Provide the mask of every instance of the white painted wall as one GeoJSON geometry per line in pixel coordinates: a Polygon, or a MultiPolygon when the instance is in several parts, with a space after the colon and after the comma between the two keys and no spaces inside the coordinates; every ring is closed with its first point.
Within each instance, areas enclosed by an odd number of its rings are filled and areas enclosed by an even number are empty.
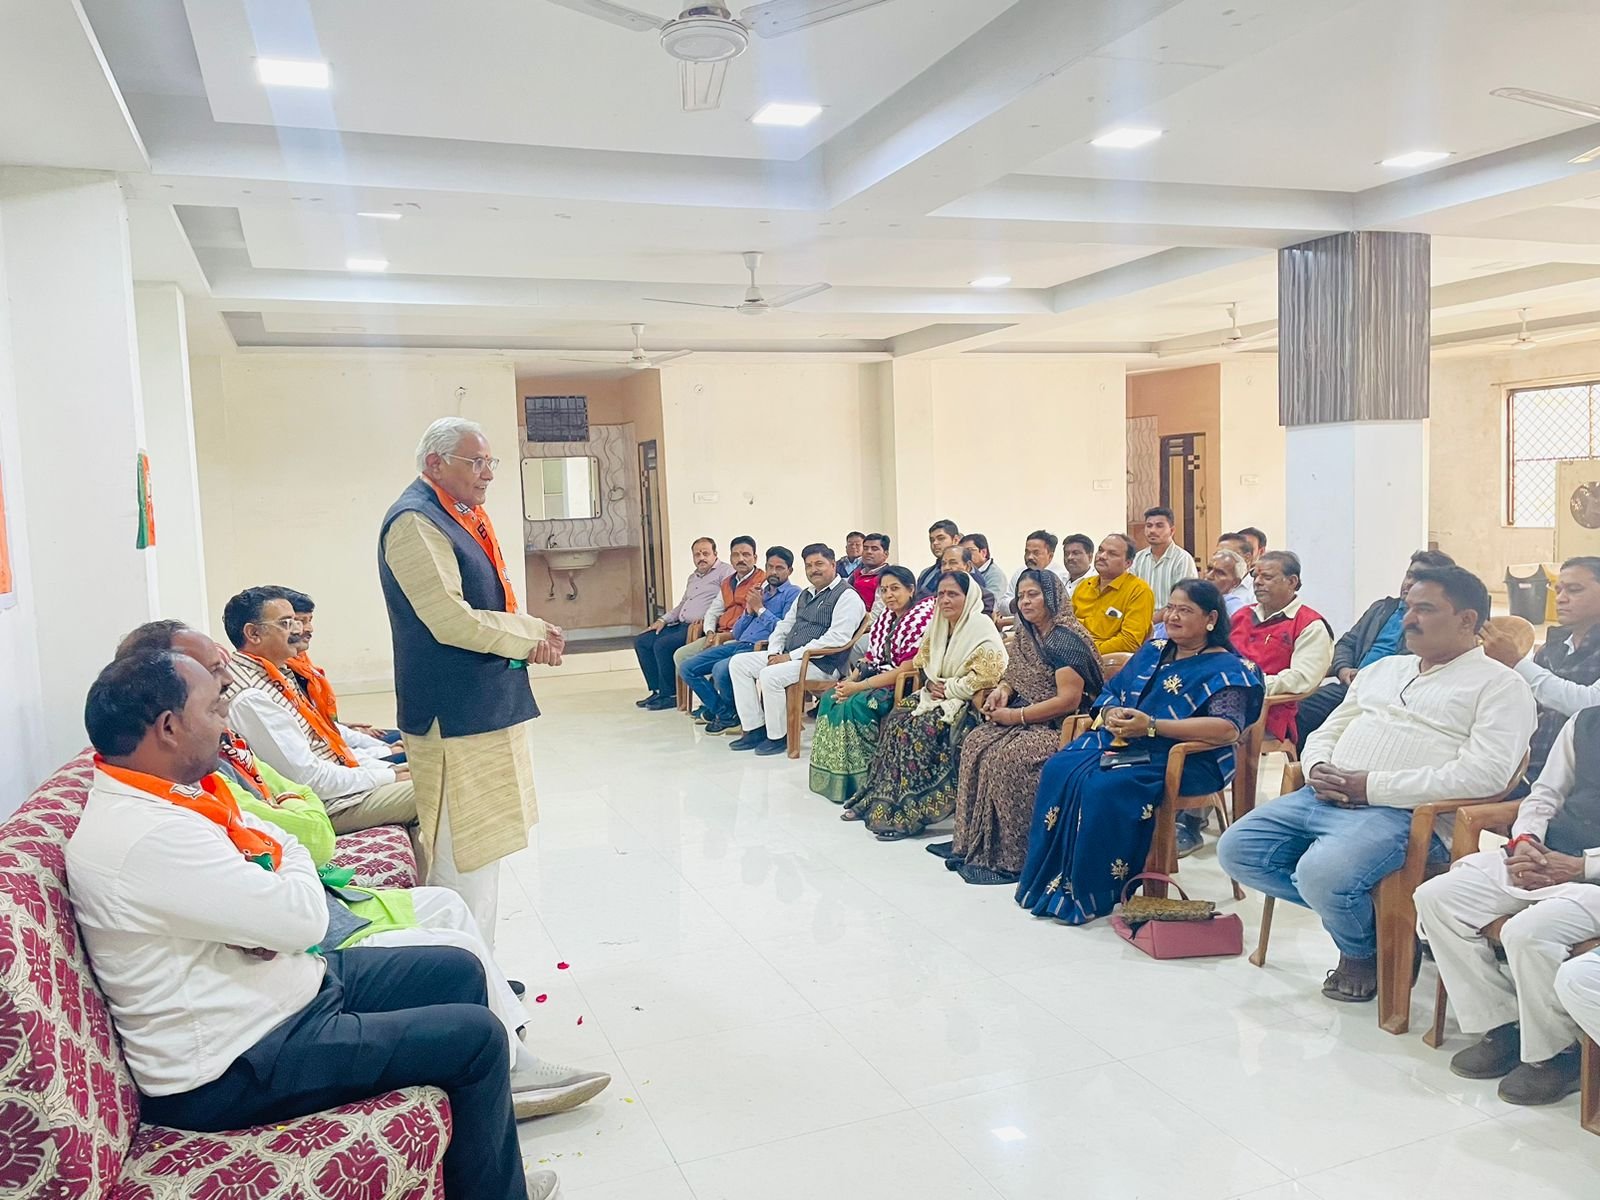
{"type": "Polygon", "coordinates": [[[184,297],[175,283],[137,284],[134,295],[140,377],[153,492],[157,516],[157,542],[160,566],[158,611],[162,617],[183,620],[196,629],[209,630],[211,625],[205,573],[201,510],[192,412],[184,297]]]}
{"type": "Polygon", "coordinates": [[[156,603],[156,551],[136,549],[137,503],[134,455],[144,441],[126,213],[117,181],[100,175],[87,179],[55,172],[9,172],[3,205],[6,236],[5,281],[10,293],[10,326],[22,492],[26,494],[27,545],[33,589],[45,752],[51,767],[83,748],[82,708],[88,685],[109,658],[118,638],[153,614],[156,603]]]}
{"type": "Polygon", "coordinates": [[[1285,544],[1299,553],[1308,565],[1307,602],[1330,621],[1335,631],[1341,634],[1374,599],[1395,592],[1412,552],[1425,544],[1428,504],[1428,434],[1424,422],[1360,422],[1294,427],[1286,435],[1287,472],[1293,484],[1287,495],[1285,544]]]}
{"type": "Polygon", "coordinates": [[[1229,531],[1252,525],[1267,532],[1270,546],[1299,549],[1285,541],[1285,430],[1279,425],[1277,363],[1276,356],[1251,356],[1222,362],[1220,383],[1221,469],[1220,520],[1215,527],[1220,531],[1229,531]]]}
{"type": "Polygon", "coordinates": [[[1505,392],[1510,388],[1600,378],[1600,343],[1589,342],[1472,358],[1436,357],[1432,364],[1429,431],[1431,463],[1430,528],[1439,545],[1493,588],[1501,591],[1508,564],[1550,560],[1554,554],[1554,529],[1512,528],[1506,524],[1507,445],[1505,392]]]}
{"type": "MultiPolygon", "coordinates": [[[[0,286],[0,483],[4,490],[6,530],[14,579],[14,594],[0,611],[0,819],[15,809],[50,769],[44,737],[43,698],[36,646],[37,634],[26,507],[21,467],[22,457],[12,356],[7,288],[0,286]]],[[[0,204],[0,282],[4,282],[6,254],[4,206],[0,204]]]]}
{"type": "MultiPolygon", "coordinates": [[[[485,425],[493,451],[507,461],[489,494],[488,508],[509,561],[520,562],[522,506],[516,464],[520,415],[512,362],[488,356],[381,352],[366,355],[241,353],[222,359],[196,359],[191,373],[203,519],[206,574],[214,627],[221,633],[220,611],[228,598],[247,586],[276,583],[303,589],[317,600],[318,628],[313,654],[343,692],[392,688],[392,653],[389,628],[377,574],[377,535],[384,513],[416,473],[413,453],[422,432],[438,416],[461,415],[485,425]]],[[[511,572],[521,605],[527,601],[521,572],[511,572]]]]}
{"type": "Polygon", "coordinates": [[[810,363],[802,365],[698,365],[665,366],[660,373],[669,536],[673,552],[669,592],[675,602],[692,567],[689,548],[695,536],[713,536],[724,556],[731,537],[748,532],[762,547],[782,543],[798,554],[807,542],[822,540],[839,552],[850,529],[872,530],[883,518],[879,439],[880,381],[873,364],[810,363]]]}

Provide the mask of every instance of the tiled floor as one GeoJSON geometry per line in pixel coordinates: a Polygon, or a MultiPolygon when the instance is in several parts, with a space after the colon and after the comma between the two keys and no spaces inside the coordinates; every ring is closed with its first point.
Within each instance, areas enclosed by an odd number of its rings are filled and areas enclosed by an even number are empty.
{"type": "MultiPolygon", "coordinates": [[[[807,789],[805,763],[735,754],[678,714],[637,711],[635,691],[541,681],[537,769],[542,817],[533,846],[507,864],[498,955],[537,995],[529,1043],[552,1059],[604,1066],[616,1082],[597,1103],[520,1127],[527,1156],[559,1170],[568,1200],[902,1200],[1116,1198],[1306,1200],[1600,1196],[1600,1140],[1577,1128],[1576,1099],[1550,1110],[1518,1110],[1497,1101],[1492,1086],[1457,1079],[1420,1039],[1434,985],[1430,966],[1417,989],[1412,1033],[1399,1039],[1378,1031],[1372,1007],[1331,1004],[1316,991],[1333,949],[1308,915],[1280,905],[1268,969],[1239,960],[1157,963],[1118,942],[1104,924],[1078,929],[1035,921],[1013,906],[1009,889],[968,887],[914,843],[880,844],[807,789]]],[[[1209,849],[1182,865],[1191,894],[1221,900],[1230,894],[1209,849]]],[[[1253,936],[1260,898],[1238,905],[1253,936]]]]}

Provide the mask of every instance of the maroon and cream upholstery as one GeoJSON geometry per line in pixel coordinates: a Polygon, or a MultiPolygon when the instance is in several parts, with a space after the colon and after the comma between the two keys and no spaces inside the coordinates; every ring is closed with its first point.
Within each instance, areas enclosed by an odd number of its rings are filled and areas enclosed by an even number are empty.
{"type": "MultiPolygon", "coordinates": [[[[82,946],[65,885],[65,845],[87,799],[92,764],[86,754],[66,765],[0,827],[0,1196],[55,1200],[442,1200],[441,1162],[451,1128],[444,1094],[432,1088],[406,1089],[271,1127],[216,1134],[195,1134],[139,1124],[139,1100],[82,946]]],[[[398,857],[391,847],[381,869],[393,870],[398,857]]],[[[397,831],[406,862],[411,858],[404,831],[397,831]]]]}
{"type": "Polygon", "coordinates": [[[331,866],[356,869],[355,883],[376,889],[408,889],[418,885],[418,870],[414,851],[408,834],[402,826],[385,825],[337,836],[331,866]]]}

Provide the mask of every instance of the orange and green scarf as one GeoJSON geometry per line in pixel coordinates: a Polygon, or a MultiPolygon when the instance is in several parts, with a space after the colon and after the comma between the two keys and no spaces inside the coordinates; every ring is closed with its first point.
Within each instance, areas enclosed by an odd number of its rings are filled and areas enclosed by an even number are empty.
{"type": "Polygon", "coordinates": [[[197,786],[176,784],[155,776],[115,766],[96,753],[94,760],[97,769],[125,785],[201,815],[221,827],[231,842],[244,857],[273,872],[281,865],[282,845],[265,833],[244,824],[237,802],[209,775],[197,786]]]}

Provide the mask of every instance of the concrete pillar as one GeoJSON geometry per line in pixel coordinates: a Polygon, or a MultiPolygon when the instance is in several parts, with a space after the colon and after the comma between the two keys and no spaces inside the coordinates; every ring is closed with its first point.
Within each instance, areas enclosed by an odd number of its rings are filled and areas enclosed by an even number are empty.
{"type": "Polygon", "coordinates": [[[1279,404],[1286,435],[1286,544],[1301,553],[1314,577],[1312,604],[1341,632],[1377,596],[1393,594],[1411,553],[1427,544],[1427,444],[1430,313],[1430,255],[1427,235],[1356,231],[1283,249],[1279,258],[1279,404]]]}
{"type": "Polygon", "coordinates": [[[134,291],[140,377],[152,478],[157,488],[159,557],[158,610],[162,617],[181,619],[197,629],[209,630],[211,610],[208,603],[183,292],[173,283],[138,284],[134,291]]]}
{"type": "MultiPolygon", "coordinates": [[[[52,763],[66,759],[85,745],[82,714],[86,689],[124,633],[155,614],[158,592],[154,550],[137,550],[136,456],[145,439],[137,354],[128,229],[122,195],[114,178],[73,173],[8,171],[4,198],[5,282],[9,291],[11,339],[32,592],[36,605],[37,648],[47,753],[52,763]]],[[[159,536],[161,476],[155,476],[159,536]]]]}

